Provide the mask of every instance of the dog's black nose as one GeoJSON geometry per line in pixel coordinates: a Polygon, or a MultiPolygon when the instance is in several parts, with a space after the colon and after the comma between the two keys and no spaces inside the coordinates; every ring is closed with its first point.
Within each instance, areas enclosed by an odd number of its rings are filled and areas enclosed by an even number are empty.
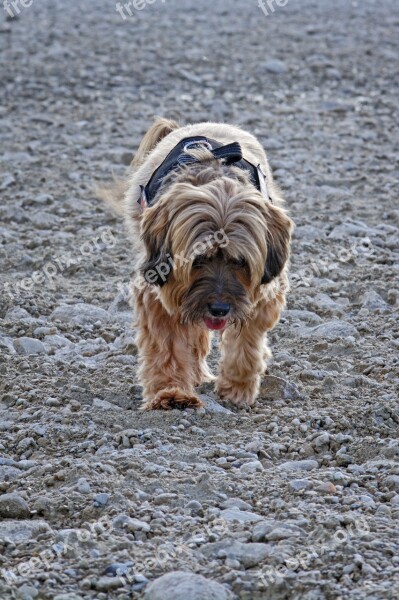
{"type": "Polygon", "coordinates": [[[230,310],[230,306],[228,303],[220,302],[209,303],[208,306],[210,314],[214,317],[222,317],[226,316],[229,312],[230,310]]]}

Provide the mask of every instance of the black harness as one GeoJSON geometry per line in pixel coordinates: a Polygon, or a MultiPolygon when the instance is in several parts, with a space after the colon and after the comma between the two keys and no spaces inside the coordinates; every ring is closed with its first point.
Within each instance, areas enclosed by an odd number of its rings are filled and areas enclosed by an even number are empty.
{"type": "Polygon", "coordinates": [[[269,202],[272,202],[267,189],[266,177],[261,169],[260,164],[256,166],[243,158],[240,144],[237,141],[224,146],[215,140],[202,136],[195,136],[182,139],[171,151],[166,157],[159,167],[154,171],[146,186],[141,186],[141,192],[138,201],[141,207],[151,206],[158,191],[165,177],[175,170],[181,167],[192,164],[199,163],[199,160],[187,153],[188,150],[205,148],[209,150],[215,159],[223,160],[226,165],[233,165],[247,172],[251,183],[256,187],[269,202]]]}

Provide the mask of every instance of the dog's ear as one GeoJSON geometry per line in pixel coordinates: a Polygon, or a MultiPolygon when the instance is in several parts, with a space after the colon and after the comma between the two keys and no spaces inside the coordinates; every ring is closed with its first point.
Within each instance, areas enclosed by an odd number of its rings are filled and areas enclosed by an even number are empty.
{"type": "Polygon", "coordinates": [[[148,283],[162,287],[167,281],[172,271],[173,265],[173,260],[170,253],[166,250],[157,246],[157,244],[150,244],[150,246],[147,245],[147,250],[148,254],[147,259],[141,267],[141,272],[143,276],[148,283]]]}
{"type": "Polygon", "coordinates": [[[283,209],[271,205],[268,209],[267,228],[267,255],[264,272],[263,276],[261,280],[261,284],[266,284],[270,282],[281,273],[289,257],[290,249],[291,234],[293,229],[293,222],[286,214],[283,209]]]}
{"type": "Polygon", "coordinates": [[[162,223],[162,212],[160,209],[153,218],[144,219],[142,223],[142,239],[147,252],[147,256],[145,261],[140,268],[141,273],[148,283],[162,287],[167,281],[172,271],[173,265],[173,261],[171,253],[168,249],[165,241],[167,229],[166,223],[162,223]]]}

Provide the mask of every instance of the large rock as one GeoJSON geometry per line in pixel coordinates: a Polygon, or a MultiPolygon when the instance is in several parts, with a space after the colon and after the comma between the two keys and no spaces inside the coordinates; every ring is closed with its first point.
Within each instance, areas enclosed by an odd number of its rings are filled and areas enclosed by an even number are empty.
{"type": "Polygon", "coordinates": [[[37,354],[46,354],[46,350],[45,346],[41,341],[34,338],[25,337],[21,337],[14,340],[14,347],[18,354],[26,355],[37,354]]]}
{"type": "Polygon", "coordinates": [[[19,519],[24,519],[30,516],[30,512],[29,507],[26,501],[19,495],[14,493],[4,494],[0,496],[0,518],[19,519]]]}
{"type": "Polygon", "coordinates": [[[260,390],[260,397],[269,400],[295,400],[293,401],[303,400],[303,396],[295,384],[278,376],[265,375],[262,380],[260,390]]]}
{"type": "Polygon", "coordinates": [[[299,460],[295,461],[293,460],[284,462],[279,465],[279,468],[285,471],[309,471],[318,468],[318,461],[311,459],[307,459],[303,460],[299,460]]]}
{"type": "MultiPolygon", "coordinates": [[[[21,476],[21,471],[17,468],[13,466],[5,465],[1,465],[0,468],[0,482],[7,481],[13,481],[19,477],[21,476]]],[[[0,430],[1,432],[1,427],[0,430]]]]}
{"type": "Polygon", "coordinates": [[[220,511],[220,518],[228,522],[250,523],[254,523],[263,520],[262,516],[255,513],[249,511],[241,510],[238,508],[228,508],[220,511]]]}
{"type": "Polygon", "coordinates": [[[323,321],[321,317],[315,313],[307,310],[300,310],[294,309],[288,310],[288,309],[283,312],[283,317],[293,323],[304,322],[309,325],[314,326],[321,324],[323,321]]]}
{"type": "Polygon", "coordinates": [[[201,549],[202,553],[208,558],[219,558],[223,555],[225,558],[239,561],[245,568],[251,568],[268,559],[276,558],[276,550],[274,545],[263,543],[244,543],[233,540],[225,540],[218,542],[204,545],[201,549]]]}
{"type": "Polygon", "coordinates": [[[299,335],[306,337],[323,338],[330,341],[334,341],[340,338],[350,337],[348,336],[358,337],[358,331],[353,325],[345,321],[337,320],[331,320],[315,327],[303,329],[299,328],[296,330],[299,335]]]}
{"type": "Polygon", "coordinates": [[[203,403],[204,403],[204,407],[206,412],[220,413],[229,414],[233,414],[232,411],[225,407],[221,405],[215,400],[208,395],[206,394],[200,394],[199,396],[203,403]]]}
{"type": "Polygon", "coordinates": [[[0,334],[0,349],[2,353],[4,349],[11,353],[11,354],[15,354],[16,352],[15,348],[14,347],[13,342],[11,338],[0,334]]]}
{"type": "Polygon", "coordinates": [[[384,481],[385,485],[390,489],[399,492],[399,475],[397,475],[393,474],[386,477],[384,481]]]}
{"type": "Polygon", "coordinates": [[[104,323],[110,319],[110,316],[107,311],[99,307],[89,304],[80,303],[72,305],[62,305],[54,310],[50,317],[51,321],[58,321],[75,325],[93,325],[95,322],[100,321],[104,323]]]}
{"type": "Polygon", "coordinates": [[[214,581],[206,579],[205,577],[190,572],[176,571],[164,575],[155,580],[147,586],[144,596],[144,600],[232,600],[232,594],[222,585],[214,581]]]}
{"type": "Polygon", "coordinates": [[[372,311],[379,310],[384,310],[389,307],[387,304],[379,294],[372,289],[364,294],[362,301],[362,308],[372,311]]]}
{"type": "Polygon", "coordinates": [[[114,321],[117,321],[120,325],[128,327],[131,323],[133,314],[132,308],[129,302],[130,291],[127,285],[115,298],[111,304],[108,310],[114,321]]]}
{"type": "Polygon", "coordinates": [[[350,237],[364,237],[372,235],[375,233],[373,229],[369,228],[366,224],[359,222],[354,223],[343,223],[334,227],[334,228],[330,233],[328,237],[334,240],[346,240],[350,237]]]}
{"type": "Polygon", "coordinates": [[[301,528],[295,524],[289,523],[265,520],[265,521],[257,523],[254,528],[252,538],[254,542],[274,542],[292,538],[306,537],[306,532],[301,528]]]}
{"type": "Polygon", "coordinates": [[[23,542],[28,540],[35,539],[42,533],[51,532],[51,529],[47,523],[43,520],[15,520],[9,519],[2,521],[0,518],[0,539],[5,539],[15,543],[23,542]]]}
{"type": "Polygon", "coordinates": [[[239,498],[233,497],[234,498],[229,498],[221,503],[221,507],[225,509],[236,509],[242,511],[251,511],[252,507],[249,503],[246,502],[239,498]]]}

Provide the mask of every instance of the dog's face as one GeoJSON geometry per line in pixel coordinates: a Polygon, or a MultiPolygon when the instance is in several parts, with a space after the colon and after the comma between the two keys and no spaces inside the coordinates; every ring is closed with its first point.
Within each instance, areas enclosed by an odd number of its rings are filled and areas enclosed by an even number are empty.
{"type": "Polygon", "coordinates": [[[183,322],[205,326],[210,329],[221,330],[231,323],[242,323],[249,317],[261,285],[270,283],[283,270],[289,255],[289,246],[292,223],[283,210],[268,203],[240,171],[235,179],[217,175],[211,164],[197,172],[190,173],[166,186],[159,199],[153,207],[145,209],[142,220],[142,235],[147,254],[146,260],[142,267],[142,272],[147,282],[159,286],[161,301],[170,313],[179,312],[183,322]]]}

